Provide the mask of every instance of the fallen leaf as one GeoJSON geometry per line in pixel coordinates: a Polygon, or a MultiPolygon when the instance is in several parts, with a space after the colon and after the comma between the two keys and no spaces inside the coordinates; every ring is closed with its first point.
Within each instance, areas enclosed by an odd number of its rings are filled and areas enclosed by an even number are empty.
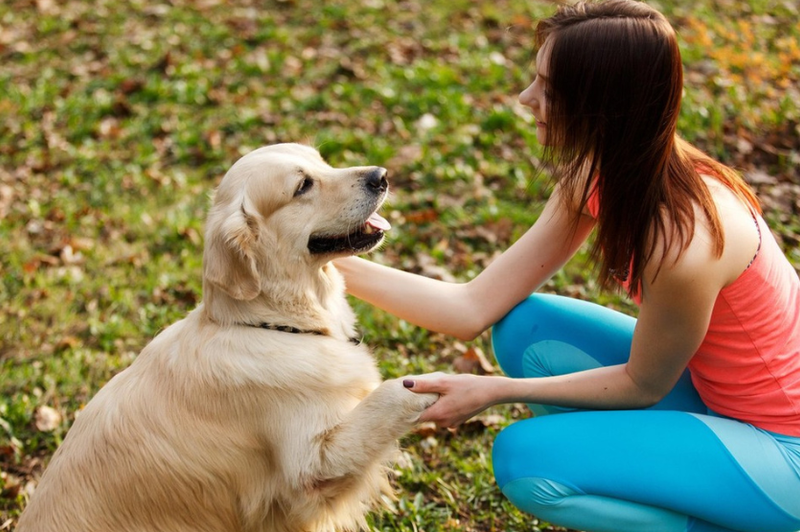
{"type": "Polygon", "coordinates": [[[2,490],[7,496],[11,498],[15,498],[19,492],[22,487],[21,481],[19,477],[10,473],[2,472],[0,475],[0,480],[2,480],[2,490]]]}
{"type": "Polygon", "coordinates": [[[495,369],[487,359],[484,353],[480,348],[472,346],[467,349],[464,353],[453,361],[453,368],[459,373],[466,373],[484,375],[494,373],[495,369]]]}
{"type": "Polygon", "coordinates": [[[77,347],[80,343],[80,340],[74,336],[68,335],[63,337],[57,342],[55,346],[55,350],[60,351],[77,347]]]}
{"type": "Polygon", "coordinates": [[[430,437],[436,434],[438,430],[436,424],[432,422],[424,422],[419,424],[413,429],[412,433],[420,436],[424,438],[430,437]]]}
{"type": "Polygon", "coordinates": [[[38,430],[44,432],[50,432],[56,429],[61,423],[62,418],[60,413],[51,407],[43,405],[36,410],[35,417],[35,425],[38,430]]]}
{"type": "Polygon", "coordinates": [[[450,273],[448,269],[437,264],[434,258],[427,254],[423,253],[419,253],[417,256],[417,260],[421,275],[431,278],[448,282],[456,282],[456,278],[450,273]]]}

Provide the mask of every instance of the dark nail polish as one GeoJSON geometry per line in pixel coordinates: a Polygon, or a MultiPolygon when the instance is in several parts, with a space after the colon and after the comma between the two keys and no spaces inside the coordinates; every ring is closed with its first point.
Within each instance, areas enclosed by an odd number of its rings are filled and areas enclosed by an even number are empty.
{"type": "Polygon", "coordinates": [[[403,386],[407,388],[413,388],[415,383],[414,382],[414,381],[409,379],[405,379],[404,381],[403,379],[403,386]]]}

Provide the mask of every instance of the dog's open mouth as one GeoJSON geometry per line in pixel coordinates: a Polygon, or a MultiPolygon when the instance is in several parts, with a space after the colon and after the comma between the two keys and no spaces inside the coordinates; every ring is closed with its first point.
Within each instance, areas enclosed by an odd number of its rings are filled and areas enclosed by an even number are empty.
{"type": "Polygon", "coordinates": [[[308,249],[312,254],[347,253],[355,254],[368,251],[375,247],[383,239],[384,231],[391,229],[389,222],[376,213],[372,213],[362,226],[352,233],[344,235],[311,235],[308,244],[308,249]]]}

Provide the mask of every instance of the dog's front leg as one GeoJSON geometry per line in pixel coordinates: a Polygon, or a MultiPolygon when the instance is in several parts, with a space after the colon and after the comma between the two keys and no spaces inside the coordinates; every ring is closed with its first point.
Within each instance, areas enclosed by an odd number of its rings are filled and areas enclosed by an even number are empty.
{"type": "Polygon", "coordinates": [[[393,451],[396,440],[408,432],[418,420],[421,413],[438,399],[438,394],[418,394],[404,388],[400,379],[392,379],[384,382],[368,396],[340,423],[320,436],[321,482],[334,479],[347,477],[362,471],[370,465],[386,458],[387,453],[393,451]]]}

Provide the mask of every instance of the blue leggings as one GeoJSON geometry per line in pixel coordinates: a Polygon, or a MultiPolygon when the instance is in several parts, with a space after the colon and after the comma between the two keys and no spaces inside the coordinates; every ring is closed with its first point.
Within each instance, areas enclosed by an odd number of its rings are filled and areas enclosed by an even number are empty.
{"type": "MultiPolygon", "coordinates": [[[[594,532],[800,532],[800,438],[771,433],[709,411],[694,390],[687,372],[667,397],[650,409],[591,411],[531,405],[536,416],[510,425],[499,434],[493,447],[493,467],[498,486],[515,506],[553,524],[594,532]]],[[[535,294],[516,307],[493,328],[492,339],[496,359],[508,376],[520,378],[563,374],[591,368],[624,363],[629,355],[635,319],[599,305],[559,296],[535,294]]]]}

